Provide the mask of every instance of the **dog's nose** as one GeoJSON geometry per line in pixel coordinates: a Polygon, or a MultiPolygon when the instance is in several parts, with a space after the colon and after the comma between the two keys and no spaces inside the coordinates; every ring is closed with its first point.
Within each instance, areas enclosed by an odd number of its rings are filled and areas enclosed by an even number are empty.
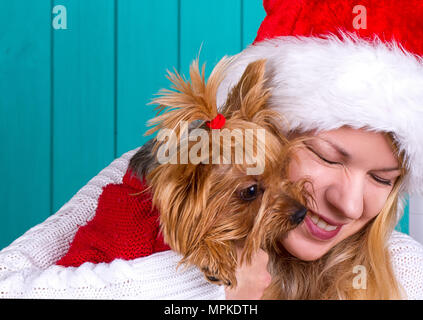
{"type": "Polygon", "coordinates": [[[293,214],[290,218],[292,223],[295,224],[300,224],[304,219],[307,213],[307,209],[306,207],[302,207],[293,214]]]}

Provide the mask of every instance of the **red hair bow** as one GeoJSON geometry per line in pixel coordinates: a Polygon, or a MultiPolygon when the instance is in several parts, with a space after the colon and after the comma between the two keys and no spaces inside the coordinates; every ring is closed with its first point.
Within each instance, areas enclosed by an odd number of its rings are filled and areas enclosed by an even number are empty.
{"type": "Polygon", "coordinates": [[[206,125],[211,129],[221,129],[224,125],[226,120],[224,116],[222,114],[218,113],[216,117],[210,121],[206,121],[206,125]]]}

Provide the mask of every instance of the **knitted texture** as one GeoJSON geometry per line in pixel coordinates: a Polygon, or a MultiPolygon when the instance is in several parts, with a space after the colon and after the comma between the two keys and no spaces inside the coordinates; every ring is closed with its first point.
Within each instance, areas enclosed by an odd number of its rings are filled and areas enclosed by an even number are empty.
{"type": "Polygon", "coordinates": [[[105,186],[111,184],[121,184],[131,158],[139,149],[135,149],[124,154],[109,165],[83,187],[63,206],[57,212],[42,223],[32,228],[7,247],[0,251],[0,297],[5,298],[116,299],[225,299],[225,294],[223,286],[214,285],[205,280],[203,273],[196,267],[177,268],[181,256],[170,250],[129,261],[118,259],[110,263],[93,264],[88,262],[76,268],[53,265],[67,253],[79,227],[92,220],[96,212],[99,198],[105,186]]]}
{"type": "Polygon", "coordinates": [[[110,263],[85,263],[78,267],[65,267],[54,265],[44,270],[35,268],[29,268],[9,273],[6,278],[0,281],[0,297],[4,298],[47,299],[162,299],[203,299],[208,300],[225,299],[225,294],[222,286],[212,285],[205,280],[204,275],[195,268],[191,266],[187,268],[177,266],[181,256],[170,250],[129,261],[117,259],[110,263]]]}
{"type": "Polygon", "coordinates": [[[391,254],[393,267],[398,280],[404,289],[407,296],[406,298],[412,300],[423,300],[423,246],[408,235],[398,232],[394,232],[391,237],[389,243],[390,252],[391,254]]]}
{"type": "Polygon", "coordinates": [[[76,267],[85,262],[97,263],[102,262],[110,262],[117,258],[129,260],[150,255],[153,253],[171,249],[165,244],[159,229],[159,212],[152,208],[152,194],[148,192],[145,180],[140,181],[129,168],[123,178],[122,184],[110,184],[104,187],[103,191],[98,200],[98,206],[94,218],[85,225],[80,227],[67,254],[56,263],[59,265],[76,267]]]}
{"type": "MultiPolygon", "coordinates": [[[[186,268],[182,267],[177,268],[181,256],[170,250],[131,260],[116,259],[110,263],[95,264],[88,262],[78,267],[65,267],[54,264],[65,255],[79,227],[93,219],[103,187],[110,184],[120,184],[128,166],[129,160],[137,150],[132,150],[118,158],[91,180],[67,203],[55,214],[39,225],[35,226],[0,252],[0,298],[50,298],[83,299],[225,299],[224,286],[213,285],[206,281],[201,271],[192,266],[186,268]]],[[[394,232],[389,243],[393,266],[398,280],[405,290],[408,299],[423,299],[423,246],[408,236],[398,232],[394,232]]]]}

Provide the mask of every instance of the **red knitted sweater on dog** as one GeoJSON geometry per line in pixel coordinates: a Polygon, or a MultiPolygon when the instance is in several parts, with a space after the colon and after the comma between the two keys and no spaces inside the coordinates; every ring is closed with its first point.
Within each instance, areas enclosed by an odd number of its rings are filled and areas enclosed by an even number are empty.
{"type": "Polygon", "coordinates": [[[159,214],[157,210],[152,208],[152,197],[150,192],[146,191],[136,196],[130,195],[145,190],[147,186],[144,179],[140,181],[129,168],[123,178],[122,184],[110,184],[104,187],[99,199],[98,204],[94,218],[85,225],[79,228],[67,254],[59,260],[56,264],[64,266],[78,266],[85,262],[99,263],[111,261],[118,258],[128,260],[149,255],[153,253],[171,249],[165,244],[159,229],[159,214]]]}

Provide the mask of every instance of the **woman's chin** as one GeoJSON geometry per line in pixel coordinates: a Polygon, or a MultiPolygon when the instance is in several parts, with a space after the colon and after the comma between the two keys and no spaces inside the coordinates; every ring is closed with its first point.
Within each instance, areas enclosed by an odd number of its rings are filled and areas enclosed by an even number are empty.
{"type": "Polygon", "coordinates": [[[302,250],[297,247],[291,248],[289,246],[285,246],[285,249],[292,255],[299,259],[299,260],[309,262],[317,260],[321,258],[326,252],[322,252],[322,253],[315,251],[311,252],[309,249],[302,250]]]}
{"type": "Polygon", "coordinates": [[[334,244],[330,241],[317,241],[309,237],[300,226],[292,231],[283,239],[282,244],[284,247],[290,254],[303,261],[312,261],[320,259],[323,256],[332,248],[334,244]]]}

